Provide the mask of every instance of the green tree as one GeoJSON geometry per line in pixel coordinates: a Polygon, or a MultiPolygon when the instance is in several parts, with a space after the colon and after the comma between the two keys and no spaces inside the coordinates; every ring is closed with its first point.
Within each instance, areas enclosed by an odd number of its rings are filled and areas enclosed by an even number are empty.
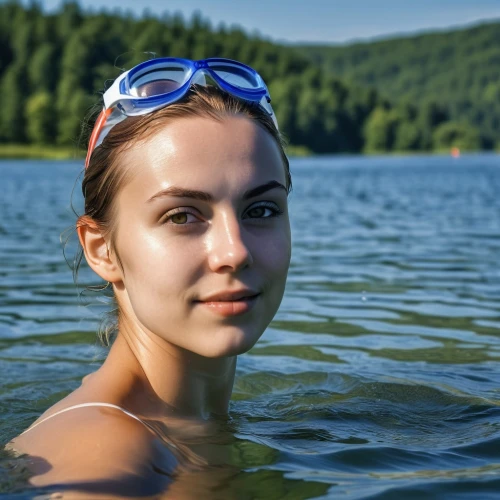
{"type": "Polygon", "coordinates": [[[301,92],[300,80],[298,76],[292,76],[285,80],[276,79],[271,82],[269,86],[270,95],[272,96],[272,105],[281,131],[287,138],[289,142],[295,145],[304,145],[302,136],[301,136],[297,126],[297,110],[296,103],[301,92]]]}
{"type": "Polygon", "coordinates": [[[82,24],[84,17],[79,5],[78,2],[69,0],[63,3],[60,11],[56,17],[56,31],[59,39],[65,42],[69,39],[77,28],[82,24]]]}
{"type": "Polygon", "coordinates": [[[388,110],[382,107],[377,107],[372,111],[367,120],[364,131],[365,133],[365,138],[364,151],[368,153],[377,153],[389,151],[393,148],[398,121],[396,114],[392,110],[388,110]]]}
{"type": "Polygon", "coordinates": [[[10,65],[3,76],[0,87],[0,102],[2,111],[0,114],[0,138],[5,142],[9,142],[20,143],[25,142],[25,121],[24,108],[27,91],[25,71],[25,66],[15,63],[10,65]]]}
{"type": "Polygon", "coordinates": [[[12,48],[16,63],[22,65],[26,65],[30,55],[35,47],[34,32],[34,26],[28,10],[18,11],[16,16],[11,20],[14,28],[12,32],[10,44],[12,48]]]}
{"type": "Polygon", "coordinates": [[[393,148],[397,151],[413,151],[418,150],[421,142],[421,137],[420,132],[418,126],[414,123],[407,121],[400,121],[396,128],[395,135],[395,139],[393,148]]]}
{"type": "Polygon", "coordinates": [[[27,67],[28,79],[30,87],[33,91],[38,91],[45,90],[51,92],[55,91],[58,73],[58,68],[57,51],[55,45],[50,43],[41,43],[32,55],[29,65],[27,67]]]}
{"type": "Polygon", "coordinates": [[[437,126],[446,121],[448,118],[447,114],[443,107],[432,101],[428,101],[420,106],[416,119],[416,124],[420,132],[420,149],[429,150],[433,148],[433,132],[437,126]]]}
{"type": "Polygon", "coordinates": [[[474,127],[466,123],[450,121],[442,124],[434,130],[433,139],[434,149],[439,150],[448,150],[454,147],[464,151],[471,151],[481,149],[481,143],[479,131],[474,127]]]}
{"type": "MultiPolygon", "coordinates": [[[[384,97],[396,105],[402,100],[411,102],[420,111],[428,101],[438,102],[448,116],[441,120],[467,121],[480,130],[483,146],[491,147],[499,139],[500,101],[497,96],[500,79],[500,24],[497,20],[466,29],[348,45],[344,46],[311,45],[295,47],[298,52],[336,77],[348,82],[366,86],[372,86],[384,97]]],[[[420,149],[431,149],[433,129],[440,123],[430,123],[425,119],[416,122],[421,138],[420,149]]]]}
{"type": "Polygon", "coordinates": [[[82,128],[85,123],[86,117],[95,104],[95,99],[87,94],[81,89],[75,89],[71,94],[65,107],[63,112],[59,116],[58,124],[57,143],[61,145],[73,145],[77,144],[82,132],[82,128]]]}
{"type": "Polygon", "coordinates": [[[50,93],[43,91],[32,95],[27,101],[25,110],[26,128],[26,134],[28,139],[33,143],[42,145],[54,142],[55,126],[55,117],[53,103],[53,98],[50,93]]]}

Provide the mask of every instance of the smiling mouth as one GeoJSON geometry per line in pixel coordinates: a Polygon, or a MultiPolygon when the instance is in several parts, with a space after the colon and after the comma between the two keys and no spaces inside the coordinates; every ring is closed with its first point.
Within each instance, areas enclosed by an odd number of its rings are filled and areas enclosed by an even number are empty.
{"type": "Polygon", "coordinates": [[[195,303],[205,307],[207,309],[212,312],[222,316],[233,316],[243,314],[251,310],[257,301],[260,294],[255,294],[257,295],[248,296],[232,300],[221,300],[199,301],[195,301],[195,303]]]}

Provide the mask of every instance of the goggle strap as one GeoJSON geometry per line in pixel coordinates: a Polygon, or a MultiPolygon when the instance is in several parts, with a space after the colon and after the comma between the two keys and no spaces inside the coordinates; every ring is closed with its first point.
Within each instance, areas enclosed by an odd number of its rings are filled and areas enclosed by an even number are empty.
{"type": "Polygon", "coordinates": [[[90,159],[100,135],[110,114],[111,114],[114,109],[110,108],[108,109],[103,109],[100,113],[95,123],[94,128],[89,141],[88,149],[86,158],[85,163],[85,169],[87,169],[90,162],[90,159]]]}

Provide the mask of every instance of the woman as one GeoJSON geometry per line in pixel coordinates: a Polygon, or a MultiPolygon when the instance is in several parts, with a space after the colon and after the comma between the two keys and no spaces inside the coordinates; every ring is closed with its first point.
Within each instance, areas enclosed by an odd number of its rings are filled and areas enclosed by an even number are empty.
{"type": "Polygon", "coordinates": [[[88,499],[90,493],[147,494],[163,489],[174,491],[173,478],[202,460],[183,444],[183,438],[205,431],[214,417],[227,414],[235,373],[237,355],[248,351],[259,339],[277,311],[283,296],[292,249],[287,199],[291,186],[289,168],[264,82],[254,70],[238,62],[221,59],[197,61],[167,58],[148,61],[121,75],[104,95],[104,107],[90,139],[83,186],[86,213],[77,221],[77,230],[87,264],[112,287],[118,308],[117,335],[101,368],[84,378],[81,386],[42,415],[30,428],[11,442],[8,448],[30,455],[35,487],[65,483],[88,499]]]}

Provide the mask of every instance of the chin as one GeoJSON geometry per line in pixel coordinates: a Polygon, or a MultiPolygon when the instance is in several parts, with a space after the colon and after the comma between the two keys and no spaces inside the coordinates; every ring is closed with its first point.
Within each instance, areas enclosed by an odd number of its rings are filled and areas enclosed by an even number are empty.
{"type": "Polygon", "coordinates": [[[208,358],[220,358],[241,355],[250,350],[256,343],[259,339],[261,335],[249,335],[239,331],[240,332],[227,335],[222,338],[217,339],[209,345],[205,347],[204,352],[200,354],[208,358]]]}

